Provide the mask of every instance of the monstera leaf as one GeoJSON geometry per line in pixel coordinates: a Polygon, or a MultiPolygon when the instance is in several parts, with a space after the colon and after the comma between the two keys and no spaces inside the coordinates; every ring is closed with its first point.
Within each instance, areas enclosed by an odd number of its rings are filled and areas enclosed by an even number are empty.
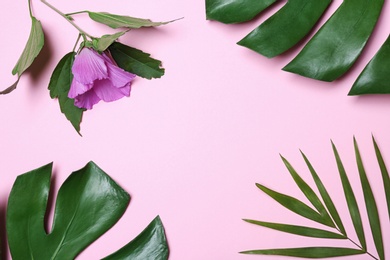
{"type": "MultiPolygon", "coordinates": [[[[52,168],[52,163],[17,177],[9,197],[6,226],[9,246],[13,260],[34,259],[74,259],[78,254],[115,224],[125,211],[130,200],[130,196],[103,171],[91,161],[83,168],[71,174],[61,187],[58,193],[54,214],[53,224],[50,232],[45,231],[45,216],[49,193],[52,168]]],[[[168,248],[162,224],[157,216],[142,233],[127,245],[105,259],[168,259],[168,248]]]]}
{"type": "MultiPolygon", "coordinates": [[[[315,209],[297,199],[270,189],[260,184],[256,184],[257,187],[286,208],[303,217],[307,218],[331,228],[331,231],[304,226],[300,226],[281,223],[277,223],[247,219],[245,221],[256,225],[273,229],[279,231],[302,236],[327,239],[349,240],[351,243],[351,247],[311,247],[266,249],[252,250],[240,252],[246,254],[271,255],[280,255],[307,258],[321,258],[362,254],[367,254],[370,258],[383,260],[385,259],[384,246],[381,225],[377,204],[364,167],[356,140],[354,138],[354,144],[357,168],[359,173],[370,230],[373,238],[378,257],[368,251],[367,246],[365,230],[361,216],[359,209],[359,205],[335,145],[332,143],[333,150],[349,212],[358,241],[353,241],[346,231],[342,220],[327,190],[316,172],[307,157],[302,153],[303,158],[312,176],[320,195],[320,196],[305,182],[286,159],[281,157],[290,174],[299,188],[315,209]]],[[[381,173],[384,186],[384,194],[386,198],[389,219],[385,220],[390,221],[390,178],[380,151],[374,139],[373,138],[374,147],[381,173]]],[[[377,194],[383,191],[376,190],[377,194]]]]}
{"type": "MultiPolygon", "coordinates": [[[[318,31],[295,58],[282,69],[284,70],[311,78],[324,81],[334,81],[343,75],[351,68],[362,52],[379,18],[384,0],[344,0],[342,4],[322,27],[318,31]]],[[[319,0],[315,1],[299,0],[288,0],[286,4],[278,11],[237,43],[265,56],[271,58],[281,54],[298,44],[304,37],[308,35],[330,4],[331,0],[319,0]]],[[[215,20],[225,23],[238,23],[250,20],[273,4],[274,0],[265,1],[241,0],[206,0],[206,15],[208,20],[215,20]]],[[[375,59],[374,65],[369,66],[356,84],[350,94],[390,93],[390,88],[387,81],[380,76],[389,75],[389,68],[386,64],[388,59],[384,59],[383,47],[375,59]],[[368,81],[376,87],[360,86],[368,81]]]]}

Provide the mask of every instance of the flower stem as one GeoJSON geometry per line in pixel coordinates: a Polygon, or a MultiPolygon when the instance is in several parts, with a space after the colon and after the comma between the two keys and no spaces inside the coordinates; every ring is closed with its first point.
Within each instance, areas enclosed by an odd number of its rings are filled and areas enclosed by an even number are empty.
{"type": "Polygon", "coordinates": [[[70,19],[63,13],[59,10],[50,4],[45,0],[41,0],[41,2],[63,17],[65,19],[73,26],[78,30],[80,34],[84,36],[84,35],[90,37],[88,38],[93,38],[92,36],[87,33],[83,30],[70,19]]]}
{"type": "Polygon", "coordinates": [[[73,49],[73,52],[75,52],[77,46],[80,39],[82,35],[80,34],[79,34],[73,49]]]}

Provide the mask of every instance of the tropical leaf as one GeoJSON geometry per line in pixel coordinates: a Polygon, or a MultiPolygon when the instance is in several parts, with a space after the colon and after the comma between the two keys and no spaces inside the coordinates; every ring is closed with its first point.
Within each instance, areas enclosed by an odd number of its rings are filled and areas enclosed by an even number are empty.
{"type": "MultiPolygon", "coordinates": [[[[90,244],[114,225],[124,213],[131,197],[103,171],[91,161],[83,168],[71,174],[60,188],[58,194],[54,214],[53,224],[50,232],[46,232],[44,228],[44,222],[50,187],[52,163],[17,177],[9,197],[6,221],[7,236],[12,258],[16,260],[23,259],[73,259],[90,244]]],[[[167,245],[161,223],[157,217],[136,239],[121,250],[123,259],[135,255],[150,255],[152,259],[167,259],[167,245]]]]}
{"type": "MultiPolygon", "coordinates": [[[[358,203],[339,154],[335,146],[332,141],[332,147],[334,154],[346,201],[354,228],[359,241],[360,242],[356,242],[347,235],[343,223],[329,194],[307,157],[301,152],[303,157],[319,191],[325,205],[323,205],[313,189],[303,180],[287,160],[282,157],[284,163],[297,185],[313,205],[317,205],[317,210],[321,211],[323,206],[330,215],[334,230],[333,231],[304,226],[300,226],[282,223],[277,223],[248,219],[243,219],[248,223],[296,235],[318,238],[329,239],[348,239],[351,243],[351,248],[337,247],[308,247],[267,249],[249,250],[240,252],[246,254],[271,255],[278,255],[308,258],[323,258],[361,254],[366,254],[374,259],[384,260],[385,256],[380,217],[376,201],[365,170],[357,143],[354,137],[354,143],[357,169],[359,173],[369,225],[375,246],[379,257],[376,257],[371,253],[367,251],[366,238],[363,229],[363,222],[360,215],[358,203]]],[[[277,193],[261,185],[257,184],[260,189],[272,197],[284,207],[291,210],[297,214],[307,218],[308,206],[304,204],[297,199],[281,193],[277,193]]],[[[373,142],[379,165],[381,170],[385,194],[387,200],[390,220],[390,196],[390,179],[380,151],[373,137],[373,142]]],[[[309,218],[317,222],[317,219],[309,218]]]]}

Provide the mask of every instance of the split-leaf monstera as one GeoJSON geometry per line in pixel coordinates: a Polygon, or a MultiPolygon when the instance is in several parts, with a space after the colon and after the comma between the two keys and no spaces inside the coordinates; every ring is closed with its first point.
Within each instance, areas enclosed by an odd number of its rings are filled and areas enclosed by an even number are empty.
{"type": "MultiPolygon", "coordinates": [[[[95,163],[90,162],[83,168],[71,174],[61,187],[58,193],[54,214],[53,224],[50,232],[45,231],[45,217],[47,204],[50,191],[50,183],[52,168],[52,163],[17,177],[9,197],[6,226],[8,239],[11,255],[14,260],[35,259],[74,259],[78,254],[115,224],[125,211],[130,200],[130,196],[102,170],[95,163]]],[[[160,217],[156,217],[143,232],[127,245],[104,259],[153,259],[164,260],[168,258],[168,247],[160,217]]]]}
{"type": "MultiPolygon", "coordinates": [[[[362,52],[378,20],[385,0],[344,0],[340,6],[311,39],[294,59],[282,69],[307,77],[324,81],[334,81],[343,75],[351,68],[362,52]]],[[[325,12],[331,0],[318,0],[314,1],[300,0],[288,0],[283,7],[240,41],[239,44],[267,57],[271,58],[283,53],[299,43],[312,29],[319,19],[325,12]]],[[[208,20],[215,20],[225,23],[239,23],[251,20],[277,1],[272,0],[266,1],[238,0],[206,0],[206,15],[208,20]]],[[[386,46],[390,44],[387,40],[383,47],[353,86],[350,95],[374,94],[381,94],[390,93],[390,87],[388,79],[389,71],[386,46]]]]}
{"type": "MultiPolygon", "coordinates": [[[[240,252],[246,254],[271,255],[280,255],[307,258],[319,258],[365,254],[369,257],[374,259],[385,260],[385,255],[384,244],[379,214],[377,204],[363,164],[361,156],[356,140],[354,138],[354,143],[356,162],[360,178],[368,221],[371,233],[378,257],[375,256],[367,246],[367,237],[363,223],[358,202],[338,152],[334,144],[332,146],[347,205],[353,225],[358,241],[353,241],[350,235],[348,235],[340,216],[327,190],[316,172],[307,157],[302,153],[303,158],[312,176],[320,196],[304,181],[288,161],[282,157],[283,162],[299,188],[315,209],[297,199],[281,193],[272,190],[260,184],[256,184],[257,187],[283,206],[288,209],[299,215],[331,228],[331,231],[311,227],[261,221],[249,219],[245,219],[246,222],[260,226],[270,228],[279,231],[302,236],[327,239],[332,239],[349,240],[352,244],[347,248],[343,246],[337,247],[310,247],[267,249],[251,250],[240,252]]],[[[373,140],[374,148],[381,173],[384,189],[382,190],[376,190],[377,194],[383,194],[387,201],[388,219],[385,221],[390,221],[390,178],[380,151],[374,139],[373,140]]]]}

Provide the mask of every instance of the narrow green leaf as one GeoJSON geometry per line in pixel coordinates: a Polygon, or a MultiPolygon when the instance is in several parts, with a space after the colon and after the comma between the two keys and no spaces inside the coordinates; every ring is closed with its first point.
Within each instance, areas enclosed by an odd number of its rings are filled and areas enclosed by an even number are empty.
{"type": "Polygon", "coordinates": [[[71,123],[77,132],[80,134],[80,125],[82,118],[83,112],[86,110],[76,107],[74,104],[74,99],[69,98],[68,94],[73,77],[71,70],[74,59],[76,52],[70,52],[63,57],[58,64],[54,70],[49,83],[48,89],[50,90],[50,94],[51,98],[58,98],[61,111],[71,123]]]}
{"type": "Polygon", "coordinates": [[[122,44],[118,42],[114,42],[109,48],[112,56],[118,65],[118,66],[127,71],[135,74],[146,79],[159,78],[163,76],[165,71],[162,67],[161,61],[151,58],[150,54],[142,52],[142,51],[122,44]]]}
{"type": "Polygon", "coordinates": [[[246,222],[265,227],[284,232],[298,235],[303,236],[320,238],[337,239],[347,239],[345,236],[332,232],[324,230],[309,227],[292,225],[286,224],[274,223],[254,220],[246,219],[243,220],[246,221],[246,222]]]}
{"type": "Polygon", "coordinates": [[[339,214],[330,196],[318,175],[314,169],[310,162],[306,156],[302,151],[301,153],[309,169],[318,189],[325,204],[334,221],[338,227],[341,233],[346,236],[347,234],[344,227],[339,214]]]}
{"type": "Polygon", "coordinates": [[[290,173],[294,180],[297,185],[307,198],[318,211],[327,223],[328,226],[335,227],[334,223],[333,222],[321,201],[320,200],[313,190],[299,175],[288,161],[282,156],[281,157],[286,167],[290,173]]]}
{"type": "Polygon", "coordinates": [[[294,46],[308,34],[320,18],[330,4],[331,0],[319,0],[315,1],[299,0],[289,0],[281,9],[269,18],[258,27],[240,41],[237,43],[240,45],[248,48],[270,58],[274,57],[283,53],[294,46]]]}
{"type": "Polygon", "coordinates": [[[238,0],[234,1],[230,0],[206,0],[206,16],[208,20],[216,20],[227,24],[234,23],[239,23],[251,20],[257,15],[277,1],[275,0],[264,0],[260,1],[256,0],[238,0]]]}
{"type": "Polygon", "coordinates": [[[380,14],[384,0],[345,0],[331,17],[310,40],[302,50],[283,70],[291,72],[307,77],[319,80],[328,81],[333,81],[343,75],[354,63],[361,53],[367,42],[375,26],[380,14]]]}
{"type": "Polygon", "coordinates": [[[337,164],[343,188],[351,218],[357,235],[363,249],[365,252],[367,249],[366,242],[363,227],[361,218],[357,202],[353,191],[341,160],[337,150],[333,142],[332,141],[332,146],[337,164]]]}
{"type": "Polygon", "coordinates": [[[325,258],[343,256],[348,256],[353,255],[364,254],[364,251],[350,248],[346,248],[324,247],[306,247],[302,248],[293,248],[273,249],[253,250],[241,252],[239,253],[247,254],[270,255],[274,255],[289,256],[307,258],[325,258]]]}
{"type": "Polygon", "coordinates": [[[157,216],[138,236],[129,243],[122,248],[116,252],[104,258],[103,260],[120,260],[124,259],[139,260],[151,259],[156,260],[167,260],[169,252],[168,251],[168,247],[163,226],[159,217],[157,216]]]}
{"type": "Polygon", "coordinates": [[[364,69],[355,82],[352,87],[348,95],[378,94],[390,94],[390,69],[390,35],[387,39],[373,58],[364,69]]]}
{"type": "Polygon", "coordinates": [[[388,171],[379,148],[373,136],[372,138],[373,142],[377,159],[381,171],[384,188],[386,197],[387,205],[389,219],[390,221],[390,179],[388,171]]]}
{"type": "Polygon", "coordinates": [[[88,10],[88,14],[90,18],[96,22],[104,24],[110,27],[115,29],[118,28],[126,28],[135,29],[143,27],[154,27],[166,24],[171,22],[173,21],[165,22],[152,22],[151,20],[119,15],[107,13],[108,12],[89,12],[88,10]]]}
{"type": "Polygon", "coordinates": [[[127,32],[128,31],[123,31],[110,35],[104,35],[100,38],[94,38],[93,41],[93,46],[96,51],[102,52],[106,50],[109,46],[121,36],[127,32]]]}
{"type": "Polygon", "coordinates": [[[257,183],[256,186],[261,190],[271,197],[283,206],[288,209],[299,215],[325,225],[329,226],[328,224],[320,214],[302,202],[290,196],[276,192],[262,185],[257,183]]]}
{"type": "Polygon", "coordinates": [[[383,241],[379,216],[377,205],[368,179],[364,168],[359,149],[355,137],[354,140],[354,145],[357,165],[360,177],[362,187],[368,216],[372,234],[377,251],[380,259],[383,260],[384,258],[384,252],[383,241]]]}
{"type": "Polygon", "coordinates": [[[20,79],[20,76],[18,76],[18,77],[15,83],[14,83],[9,87],[1,91],[0,90],[0,95],[7,94],[11,92],[16,89],[18,83],[20,79]]]}

